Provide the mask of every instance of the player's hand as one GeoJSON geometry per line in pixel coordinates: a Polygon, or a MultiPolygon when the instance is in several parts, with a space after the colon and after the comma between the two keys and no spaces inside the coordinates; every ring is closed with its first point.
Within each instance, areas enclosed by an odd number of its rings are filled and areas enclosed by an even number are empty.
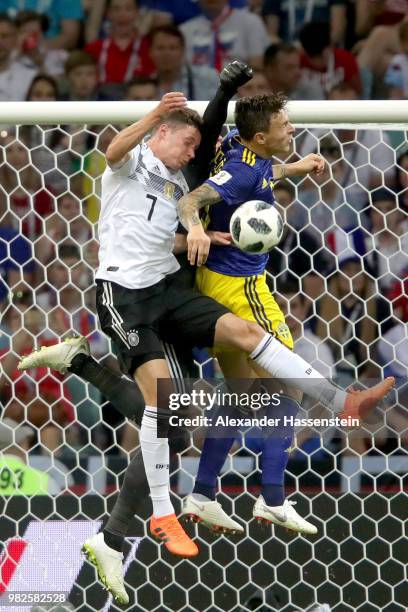
{"type": "Polygon", "coordinates": [[[196,262],[198,266],[203,265],[207,259],[211,242],[209,237],[205,232],[201,224],[191,227],[187,235],[187,257],[191,265],[195,265],[196,262]]]}
{"type": "Polygon", "coordinates": [[[231,62],[224,68],[220,74],[220,82],[223,89],[231,95],[235,93],[239,87],[251,80],[253,76],[253,72],[251,67],[241,61],[236,60],[231,62]]]}
{"type": "Polygon", "coordinates": [[[227,232],[213,231],[208,231],[206,233],[208,237],[209,236],[211,243],[211,245],[222,246],[227,246],[232,244],[232,239],[231,234],[227,232]]]}
{"type": "Polygon", "coordinates": [[[160,102],[156,108],[156,113],[160,116],[164,115],[170,112],[183,108],[187,106],[187,99],[183,93],[179,92],[169,92],[162,97],[160,102]]]}
{"type": "Polygon", "coordinates": [[[310,173],[320,175],[324,172],[325,166],[325,161],[323,157],[319,154],[311,153],[304,158],[294,163],[297,167],[299,174],[305,175],[310,173]]]}

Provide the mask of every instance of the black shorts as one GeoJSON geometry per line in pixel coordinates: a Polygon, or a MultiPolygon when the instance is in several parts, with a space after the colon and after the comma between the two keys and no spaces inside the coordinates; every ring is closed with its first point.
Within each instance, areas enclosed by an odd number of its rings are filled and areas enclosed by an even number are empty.
{"type": "Polygon", "coordinates": [[[132,375],[137,368],[144,363],[153,359],[165,359],[162,342],[182,345],[189,348],[194,346],[201,347],[213,346],[216,324],[219,318],[230,311],[227,308],[210,298],[203,295],[180,280],[179,273],[175,272],[153,286],[141,289],[129,289],[108,281],[97,280],[96,305],[102,330],[112,339],[118,352],[118,358],[123,371],[132,375]]]}

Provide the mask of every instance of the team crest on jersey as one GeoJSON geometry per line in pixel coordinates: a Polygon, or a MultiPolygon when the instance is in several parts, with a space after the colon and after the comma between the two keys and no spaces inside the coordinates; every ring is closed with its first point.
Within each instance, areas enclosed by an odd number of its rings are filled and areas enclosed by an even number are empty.
{"type": "Polygon", "coordinates": [[[170,182],[166,182],[164,186],[164,194],[166,198],[170,200],[174,198],[175,189],[175,185],[174,184],[170,182]]]}
{"type": "Polygon", "coordinates": [[[279,336],[286,340],[290,340],[291,336],[289,328],[286,323],[282,322],[281,321],[275,331],[277,336],[279,336]]]}
{"type": "Polygon", "coordinates": [[[137,330],[130,330],[127,335],[128,339],[128,342],[130,346],[135,347],[139,345],[140,339],[137,330]]]}

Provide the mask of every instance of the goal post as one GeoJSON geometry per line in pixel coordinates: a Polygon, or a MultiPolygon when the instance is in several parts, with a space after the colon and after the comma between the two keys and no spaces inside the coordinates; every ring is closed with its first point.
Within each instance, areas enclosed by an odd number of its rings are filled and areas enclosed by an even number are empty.
{"type": "MultiPolygon", "coordinates": [[[[135,121],[149,112],[156,106],[157,102],[126,101],[114,102],[109,101],[87,102],[65,101],[61,102],[0,102],[0,123],[29,125],[46,123],[50,124],[89,123],[96,124],[119,123],[129,123],[135,121]]],[[[408,122],[408,109],[405,100],[329,101],[317,101],[288,101],[288,110],[291,121],[296,124],[355,124],[359,123],[368,124],[397,125],[406,129],[408,122]]],[[[194,101],[187,104],[201,114],[204,112],[207,102],[194,101]]],[[[234,119],[235,101],[229,104],[227,121],[231,123],[234,119]]]]}
{"type": "MultiPolygon", "coordinates": [[[[317,150],[328,161],[323,176],[276,183],[276,198],[288,229],[280,245],[272,252],[268,269],[271,289],[289,316],[296,350],[345,387],[363,372],[365,377],[396,375],[399,392],[386,403],[362,436],[346,438],[333,429],[322,438],[306,437],[290,457],[285,485],[300,514],[318,526],[318,535],[306,538],[273,526],[264,531],[252,518],[252,509],[259,492],[259,452],[249,438],[240,437],[222,471],[218,501],[247,528],[240,538],[212,537],[200,525],[186,528],[197,536],[201,551],[197,559],[183,560],[173,557],[146,535],[151,501],[144,500],[132,524],[125,554],[126,584],[134,611],[224,611],[271,610],[305,612],[326,604],[335,612],[405,612],[404,562],[408,542],[404,529],[407,502],[408,434],[407,382],[408,256],[408,102],[388,101],[289,101],[289,120],[295,125],[294,152],[301,157],[317,150]]],[[[88,337],[93,355],[114,368],[115,360],[109,342],[99,329],[96,315],[93,274],[97,266],[97,222],[105,150],[119,126],[139,120],[158,102],[0,102],[0,398],[1,402],[0,441],[5,417],[15,443],[8,461],[0,450],[0,578],[0,607],[25,603],[21,597],[36,591],[67,593],[68,609],[116,609],[79,553],[82,541],[101,528],[115,499],[121,479],[138,439],[136,429],[106,404],[101,393],[72,374],[64,377],[45,370],[20,374],[16,368],[19,355],[77,332],[88,337]]],[[[191,492],[200,450],[195,441],[181,457],[172,459],[172,497],[178,511],[182,497],[191,492]]],[[[214,365],[208,352],[194,357],[201,377],[214,365]]],[[[229,103],[228,128],[233,126],[235,102],[229,103]]],[[[193,102],[188,105],[202,114],[207,102],[193,102]]]]}

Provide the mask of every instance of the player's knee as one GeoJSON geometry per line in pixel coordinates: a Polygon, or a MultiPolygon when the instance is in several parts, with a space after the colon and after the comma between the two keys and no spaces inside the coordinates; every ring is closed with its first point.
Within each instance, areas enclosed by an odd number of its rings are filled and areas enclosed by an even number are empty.
{"type": "Polygon", "coordinates": [[[265,335],[265,331],[256,323],[250,321],[246,321],[242,320],[240,340],[242,344],[239,348],[249,353],[253,351],[258,345],[261,341],[265,335]]]}
{"type": "Polygon", "coordinates": [[[219,320],[216,327],[215,342],[217,344],[224,345],[236,348],[246,352],[252,352],[263,338],[265,333],[260,326],[253,322],[248,321],[230,313],[228,313],[219,320]]]}

